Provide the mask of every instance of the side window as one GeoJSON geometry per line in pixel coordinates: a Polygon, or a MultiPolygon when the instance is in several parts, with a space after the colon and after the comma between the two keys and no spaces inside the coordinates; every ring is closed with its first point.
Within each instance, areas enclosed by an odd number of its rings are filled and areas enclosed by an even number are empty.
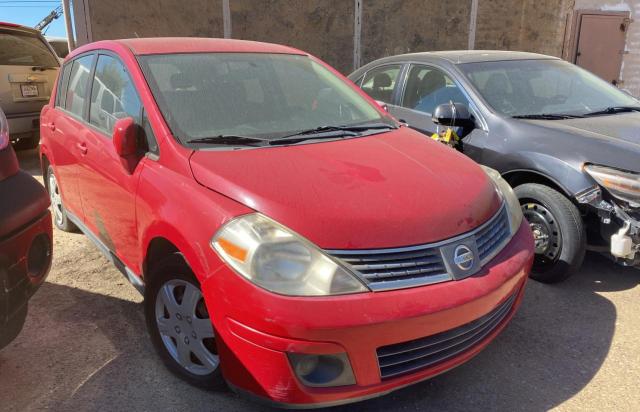
{"type": "Polygon", "coordinates": [[[74,60],[73,63],[68,81],[68,86],[64,100],[64,108],[71,113],[82,119],[83,115],[85,101],[88,95],[88,83],[94,57],[93,55],[88,55],[74,60]]]}
{"type": "Polygon", "coordinates": [[[361,83],[361,88],[371,97],[376,100],[382,101],[386,103],[393,103],[391,101],[394,88],[402,65],[386,65],[368,71],[361,83]]]}
{"type": "Polygon", "coordinates": [[[71,70],[72,62],[68,62],[70,63],[65,64],[60,72],[57,91],[56,94],[55,106],[60,107],[64,107],[65,103],[65,99],[67,91],[69,77],[71,70]]]}
{"type": "Polygon", "coordinates": [[[431,114],[438,105],[452,101],[456,103],[463,103],[468,105],[468,101],[464,95],[452,79],[442,71],[429,66],[413,65],[409,71],[405,90],[402,102],[402,106],[408,108],[431,114]]]}
{"type": "Polygon", "coordinates": [[[116,120],[126,117],[132,117],[137,124],[141,124],[140,119],[142,105],[132,82],[124,65],[116,58],[106,55],[99,55],[91,91],[91,101],[89,113],[89,123],[111,135],[116,120]]]}

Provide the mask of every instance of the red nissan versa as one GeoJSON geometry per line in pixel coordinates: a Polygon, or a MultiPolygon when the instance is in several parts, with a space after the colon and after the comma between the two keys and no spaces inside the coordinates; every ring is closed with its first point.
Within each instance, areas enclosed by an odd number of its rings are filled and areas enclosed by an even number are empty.
{"type": "Polygon", "coordinates": [[[19,169],[17,158],[10,143],[8,121],[0,108],[0,350],[14,339],[22,329],[27,313],[29,299],[43,282],[49,271],[51,263],[52,231],[51,216],[49,210],[49,198],[43,186],[27,173],[19,169]]]}
{"type": "Polygon", "coordinates": [[[473,357],[504,328],[519,304],[533,257],[533,239],[513,192],[494,170],[482,168],[464,156],[401,125],[336,71],[306,53],[285,46],[233,40],[161,38],[96,42],[73,51],[65,60],[53,97],[41,114],[41,156],[59,229],[81,228],[144,295],[148,329],[156,349],[171,370],[192,383],[213,387],[225,381],[234,389],[281,406],[297,407],[334,405],[380,395],[449,370],[473,357]]]}

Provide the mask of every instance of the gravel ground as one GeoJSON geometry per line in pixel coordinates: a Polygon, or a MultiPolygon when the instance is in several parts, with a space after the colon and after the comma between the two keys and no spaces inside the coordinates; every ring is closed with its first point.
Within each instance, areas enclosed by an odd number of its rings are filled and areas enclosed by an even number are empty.
{"type": "MultiPolygon", "coordinates": [[[[481,354],[463,366],[433,379],[370,401],[334,409],[347,411],[430,410],[466,411],[471,410],[599,410],[640,411],[638,387],[640,380],[640,271],[616,266],[601,256],[589,254],[580,273],[562,284],[551,286],[530,282],[521,309],[506,330],[481,354]]],[[[0,353],[0,410],[15,411],[47,409],[73,411],[95,410],[202,411],[267,410],[228,391],[208,392],[191,387],[171,375],[154,354],[146,333],[140,296],[83,235],[55,231],[54,264],[47,281],[31,301],[27,322],[21,335],[0,353]]],[[[19,153],[22,166],[40,179],[36,151],[19,153]]]]}

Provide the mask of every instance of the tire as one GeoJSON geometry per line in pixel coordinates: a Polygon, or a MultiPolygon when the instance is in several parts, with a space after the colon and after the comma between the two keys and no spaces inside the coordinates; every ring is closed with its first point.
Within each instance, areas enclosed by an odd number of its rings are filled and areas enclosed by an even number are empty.
{"type": "Polygon", "coordinates": [[[564,280],[571,276],[581,267],[586,252],[586,234],[583,222],[577,207],[562,194],[547,186],[539,184],[523,184],[515,188],[515,192],[519,199],[523,209],[523,214],[530,224],[536,240],[536,255],[530,278],[545,283],[556,283],[564,280]]]}
{"type": "Polygon", "coordinates": [[[144,303],[146,323],[154,348],[168,369],[182,379],[196,386],[217,390],[225,385],[215,340],[215,330],[208,316],[198,281],[180,253],[176,253],[161,260],[150,268],[150,281],[145,290],[144,303]]]}
{"type": "Polygon", "coordinates": [[[65,207],[64,207],[60,193],[58,181],[50,164],[47,169],[47,184],[46,186],[49,193],[53,215],[53,221],[55,226],[59,229],[66,232],[77,232],[78,230],[77,226],[72,222],[68,218],[65,207]]]}

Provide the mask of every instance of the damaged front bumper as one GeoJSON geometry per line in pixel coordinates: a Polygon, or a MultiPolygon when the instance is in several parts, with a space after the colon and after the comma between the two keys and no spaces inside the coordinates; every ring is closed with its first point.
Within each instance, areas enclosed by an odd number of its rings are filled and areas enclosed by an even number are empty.
{"type": "Polygon", "coordinates": [[[577,195],[576,200],[579,204],[583,205],[596,216],[599,222],[599,232],[603,240],[607,242],[607,247],[591,247],[602,252],[607,251],[616,262],[622,265],[640,267],[640,208],[633,208],[614,198],[604,199],[602,189],[597,186],[577,195]]]}

